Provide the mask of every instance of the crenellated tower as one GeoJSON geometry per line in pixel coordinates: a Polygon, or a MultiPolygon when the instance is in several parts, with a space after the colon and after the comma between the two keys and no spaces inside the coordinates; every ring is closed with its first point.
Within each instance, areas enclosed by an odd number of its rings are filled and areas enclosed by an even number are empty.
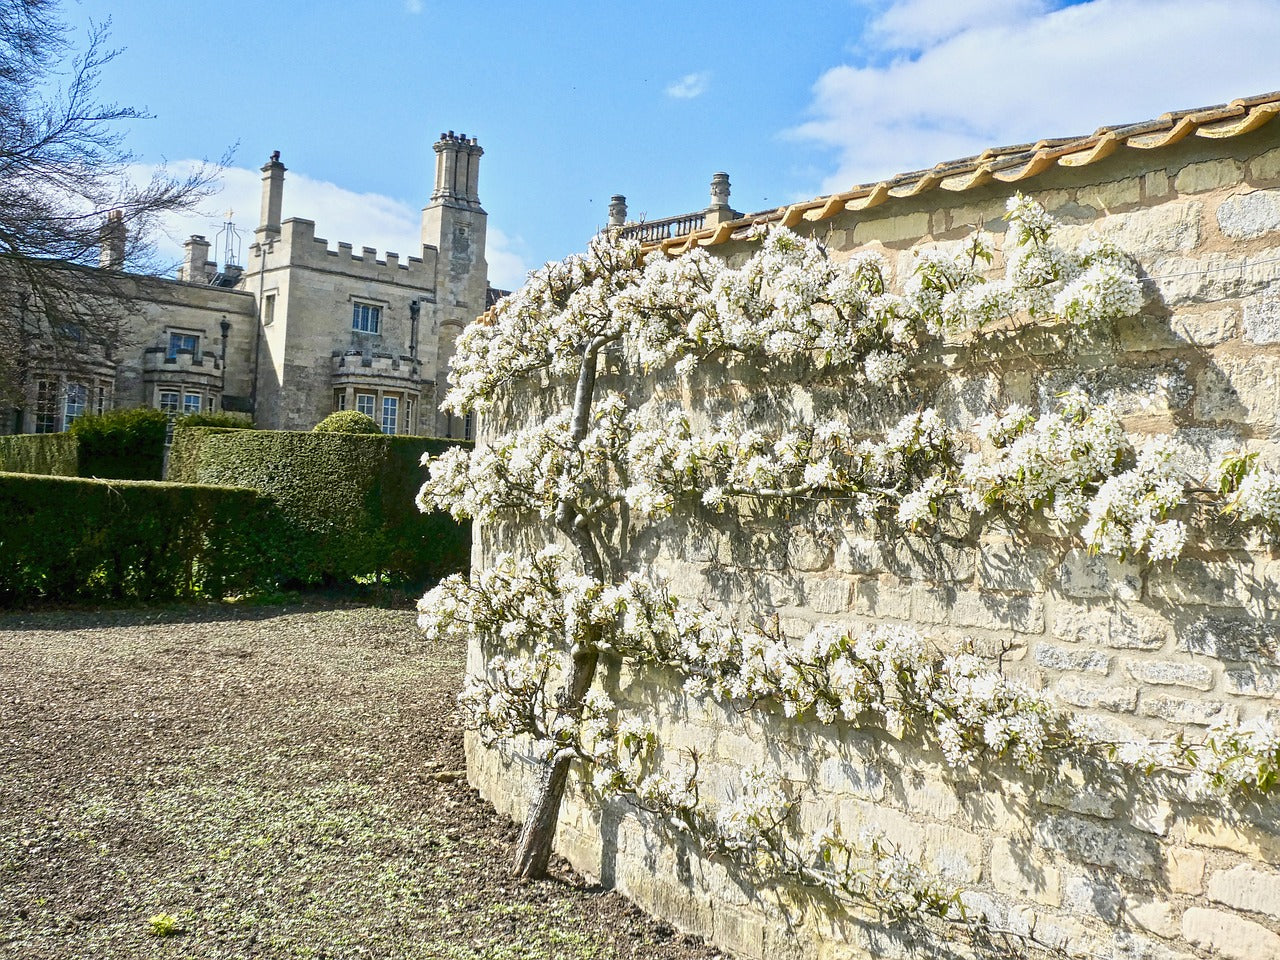
{"type": "MultiPolygon", "coordinates": [[[[447,388],[444,373],[453,351],[453,342],[463,327],[486,309],[488,270],[485,256],[487,215],[480,203],[478,192],[479,165],[483,150],[475,138],[449,131],[441,134],[434,146],[436,161],[434,188],[430,201],[422,213],[422,244],[437,249],[437,290],[444,292],[435,305],[435,327],[438,359],[437,406],[447,388]]],[[[441,414],[437,430],[443,435],[461,435],[459,426],[441,414]]]]}

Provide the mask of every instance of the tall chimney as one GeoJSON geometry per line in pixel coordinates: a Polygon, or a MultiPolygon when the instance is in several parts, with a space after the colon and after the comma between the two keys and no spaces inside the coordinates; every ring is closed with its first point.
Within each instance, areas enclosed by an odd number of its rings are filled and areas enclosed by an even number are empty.
{"type": "Polygon", "coordinates": [[[280,152],[276,149],[262,169],[262,199],[260,224],[254,234],[259,241],[278,238],[281,231],[281,218],[284,174],[287,170],[280,160],[280,152]]]}
{"type": "Polygon", "coordinates": [[[466,199],[473,204],[479,205],[478,188],[478,174],[480,159],[484,151],[478,144],[477,138],[473,137],[466,143],[466,149],[469,155],[468,172],[466,187],[466,199]]]}
{"type": "Polygon", "coordinates": [[[189,282],[208,282],[214,264],[209,258],[211,244],[203,235],[191,235],[184,245],[184,261],[180,271],[179,279],[189,282]]]}
{"type": "Polygon", "coordinates": [[[729,174],[721,171],[713,174],[710,186],[711,205],[705,210],[704,224],[708,226],[713,226],[740,218],[741,214],[733,209],[729,204],[730,188],[729,174]]]}
{"type": "Polygon", "coordinates": [[[451,130],[441,134],[440,138],[434,145],[436,156],[436,189],[430,200],[452,200],[458,198],[457,184],[458,150],[459,144],[458,137],[451,130]]]}
{"type": "Polygon", "coordinates": [[[441,134],[434,146],[436,161],[435,189],[431,198],[432,202],[443,201],[457,207],[479,209],[478,184],[479,161],[484,151],[479,145],[477,138],[448,131],[441,134]]]}
{"type": "Polygon", "coordinates": [[[117,209],[109,212],[99,231],[100,251],[100,268],[108,270],[121,270],[124,265],[127,234],[122,210],[117,209]]]}
{"type": "Polygon", "coordinates": [[[625,195],[612,195],[609,206],[609,220],[608,222],[610,227],[621,227],[626,223],[627,215],[627,207],[625,195]]]}

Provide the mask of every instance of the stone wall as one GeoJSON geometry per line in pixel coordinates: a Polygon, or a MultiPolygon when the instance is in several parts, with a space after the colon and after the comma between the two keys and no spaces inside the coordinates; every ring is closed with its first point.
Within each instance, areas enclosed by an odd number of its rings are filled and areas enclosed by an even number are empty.
{"type": "Polygon", "coordinates": [[[196,283],[138,277],[130,278],[122,292],[129,300],[129,314],[121,325],[119,341],[108,351],[93,343],[84,346],[92,354],[71,365],[60,360],[47,370],[39,369],[27,385],[22,430],[27,433],[35,430],[37,380],[51,378],[59,382],[60,398],[67,382],[89,386],[89,411],[97,412],[97,389],[101,386],[106,408],[158,406],[161,391],[200,398],[201,408],[220,407],[223,397],[248,398],[251,388],[251,361],[256,318],[253,298],[248,294],[196,283]],[[169,358],[168,349],[170,332],[197,336],[200,357],[187,354],[169,358]]]}
{"type": "MultiPolygon", "coordinates": [[[[788,510],[763,509],[736,522],[712,515],[683,516],[638,541],[634,556],[676,592],[748,616],[777,616],[785,630],[801,635],[814,623],[910,623],[946,650],[964,641],[1051,694],[1067,710],[1088,712],[1124,737],[1202,736],[1211,723],[1280,710],[1280,559],[1221,524],[1195,540],[1177,564],[1149,566],[1094,557],[1046,526],[1005,527],[997,516],[966,541],[954,543],[870,528],[837,500],[788,510]]],[[[768,761],[797,793],[801,830],[837,823],[847,835],[878,829],[918,863],[965,888],[968,904],[1073,956],[1132,958],[1280,958],[1280,806],[1270,799],[1211,804],[1182,802],[1138,780],[1101,779],[1094,770],[1031,777],[1004,765],[956,772],[928,744],[850,725],[797,724],[766,704],[740,713],[682,693],[679,676],[613,668],[603,683],[619,702],[643,712],[671,758],[687,747],[699,750],[703,780],[731,793],[741,767],[768,761]]],[[[1118,405],[1130,433],[1174,433],[1204,471],[1224,451],[1245,447],[1280,465],[1280,125],[1274,124],[1224,142],[1191,138],[1151,152],[1127,150],[1082,169],[1053,168],[1022,186],[1076,233],[1103,230],[1138,259],[1150,297],[1142,315],[1087,334],[1055,325],[1026,329],[978,349],[958,342],[938,350],[908,388],[869,396],[838,380],[798,370],[792,383],[768,383],[736,369],[684,396],[694,410],[781,408],[818,418],[824,409],[854,410],[874,430],[926,404],[964,431],[984,412],[1016,401],[1043,408],[1072,383],[1118,405]]],[[[557,847],[577,868],[617,887],[645,907],[743,957],[929,956],[925,947],[852,913],[833,913],[787,889],[758,884],[707,860],[621,801],[600,807],[572,787],[561,817],[557,847]]],[[[978,225],[999,233],[1008,188],[995,185],[953,194],[934,191],[811,227],[836,251],[881,250],[902,282],[920,246],[958,241],[978,225]]],[[[515,754],[488,750],[468,741],[469,778],[501,811],[520,817],[535,768],[515,754]]],[[[500,537],[491,529],[476,543],[475,560],[482,566],[500,537]]],[[[662,382],[629,384],[629,391],[666,390],[662,382]]],[[[714,249],[735,259],[747,248],[731,244],[714,249]]],[[[471,650],[470,671],[483,670],[481,651],[471,650]]]]}
{"type": "Polygon", "coordinates": [[[263,326],[263,346],[259,360],[260,426],[279,429],[309,429],[335,409],[335,391],[350,386],[375,397],[375,419],[380,418],[383,396],[396,397],[402,433],[433,433],[434,418],[422,408],[423,396],[428,404],[435,391],[431,376],[436,369],[435,324],[437,277],[435,248],[421,247],[422,257],[401,258],[390,251],[380,260],[375,249],[364,247],[357,256],[351,244],[341,242],[332,250],[324,239],[316,237],[313,221],[295,218],[284,221],[279,237],[252,245],[241,288],[273,301],[271,322],[263,326]],[[357,301],[376,306],[380,311],[378,333],[363,333],[352,330],[352,305],[357,301]],[[360,368],[384,362],[395,367],[394,376],[360,378],[360,368]],[[362,359],[347,366],[350,375],[338,383],[333,376],[334,364],[348,354],[362,359]],[[406,402],[414,404],[413,423],[403,422],[406,402]],[[421,313],[416,325],[411,317],[414,303],[421,313]]]}

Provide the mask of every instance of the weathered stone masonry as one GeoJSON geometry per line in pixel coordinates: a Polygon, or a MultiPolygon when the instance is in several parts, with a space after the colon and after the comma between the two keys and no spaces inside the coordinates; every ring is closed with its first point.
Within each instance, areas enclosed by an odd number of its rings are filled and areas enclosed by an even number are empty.
{"type": "MultiPolygon", "coordinates": [[[[957,342],[938,351],[908,388],[865,397],[837,380],[800,371],[792,384],[763,383],[734,368],[715,384],[693,380],[692,409],[787,406],[818,418],[824,409],[854,409],[871,430],[884,428],[920,405],[934,405],[960,430],[993,408],[1017,401],[1042,408],[1072,383],[1119,405],[1130,433],[1173,433],[1206,469],[1224,451],[1245,447],[1280,465],[1280,123],[1266,123],[1235,136],[1175,136],[1146,151],[1113,142],[1088,163],[1051,164],[1015,185],[990,180],[962,190],[908,189],[862,211],[815,201],[820,216],[784,216],[840,253],[878,249],[903,282],[919,247],[957,242],[979,225],[1000,235],[1005,199],[1018,188],[1040,201],[1076,235],[1101,230],[1134,255],[1147,279],[1148,305],[1141,315],[1090,334],[1053,325],[1021,330],[976,349],[957,342]]],[[[1006,527],[995,517],[966,541],[936,541],[868,527],[842,502],[762,510],[738,524],[710,515],[677,519],[636,548],[674,591],[751,616],[776,616],[797,635],[816,623],[910,623],[946,649],[968,639],[1011,672],[1049,690],[1066,709],[1089,712],[1125,736],[1200,736],[1214,721],[1280,711],[1280,558],[1220,524],[1173,565],[1146,566],[1093,557],[1046,526],[1006,527]]],[[[1049,781],[1002,766],[958,772],[945,767],[937,750],[873,730],[794,723],[766,706],[736,713],[684,695],[675,675],[613,670],[604,683],[617,699],[650,719],[670,757],[687,747],[699,750],[704,781],[730,789],[743,765],[769,762],[804,796],[798,816],[805,830],[835,822],[850,836],[867,826],[880,830],[915,860],[968,889],[970,904],[1075,956],[1143,958],[1280,958],[1280,807],[1273,801],[1192,806],[1136,782],[1113,782],[1081,768],[1049,781]]],[[[621,801],[604,809],[572,789],[559,824],[558,849],[575,864],[657,913],[743,957],[918,956],[924,950],[857,916],[830,917],[785,890],[762,888],[696,856],[621,801]]],[[[534,768],[468,741],[469,777],[500,809],[519,818],[534,768]]],[[[741,259],[747,243],[721,227],[709,241],[714,252],[741,259]]],[[[475,560],[482,563],[507,532],[487,531],[476,545],[475,560]]],[[[483,657],[473,649],[468,669],[483,670],[483,657]]],[[[669,389],[647,381],[632,390],[669,389]]]]}
{"type": "MultiPolygon", "coordinates": [[[[277,152],[263,165],[261,215],[245,264],[231,262],[230,243],[223,247],[228,260],[221,265],[210,259],[211,241],[198,234],[187,239],[178,280],[129,275],[116,278],[131,296],[116,345],[87,344],[73,366],[31,344],[34,374],[26,385],[27,398],[15,421],[0,423],[0,431],[55,432],[66,428],[77,415],[116,407],[151,406],[176,414],[218,410],[252,413],[259,428],[309,429],[335,409],[357,409],[374,417],[386,432],[469,437],[470,423],[438,411],[454,342],[462,327],[504,293],[488,287],[486,253],[487,215],[477,195],[481,149],[476,138],[448,131],[435,144],[434,190],[422,213],[420,240],[409,257],[339,241],[332,250],[308,218],[281,219],[286,169],[277,152]]],[[[122,222],[112,218],[104,228],[102,266],[121,269],[122,222]]]]}

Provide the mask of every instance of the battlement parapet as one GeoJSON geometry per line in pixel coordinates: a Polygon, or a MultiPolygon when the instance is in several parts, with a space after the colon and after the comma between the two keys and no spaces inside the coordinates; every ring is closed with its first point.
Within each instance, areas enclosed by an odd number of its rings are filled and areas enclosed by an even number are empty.
{"type": "Polygon", "coordinates": [[[333,352],[331,363],[331,369],[334,386],[358,385],[379,386],[416,390],[421,381],[421,362],[411,355],[355,350],[333,352]]]}
{"type": "Polygon", "coordinates": [[[221,378],[222,366],[218,355],[209,351],[200,352],[188,350],[179,350],[171,355],[164,347],[154,346],[143,349],[143,373],[149,380],[172,379],[185,382],[202,381],[221,378]]]}
{"type": "Polygon", "coordinates": [[[379,259],[377,248],[362,246],[358,255],[352,243],[341,241],[332,250],[327,239],[315,236],[315,221],[300,218],[291,218],[283,222],[280,239],[263,244],[254,244],[249,255],[255,259],[265,253],[267,270],[294,267],[310,268],[322,271],[336,270],[371,280],[417,287],[434,291],[436,283],[437,249],[429,246],[422,247],[422,255],[402,257],[399,253],[388,251],[379,259]]]}

